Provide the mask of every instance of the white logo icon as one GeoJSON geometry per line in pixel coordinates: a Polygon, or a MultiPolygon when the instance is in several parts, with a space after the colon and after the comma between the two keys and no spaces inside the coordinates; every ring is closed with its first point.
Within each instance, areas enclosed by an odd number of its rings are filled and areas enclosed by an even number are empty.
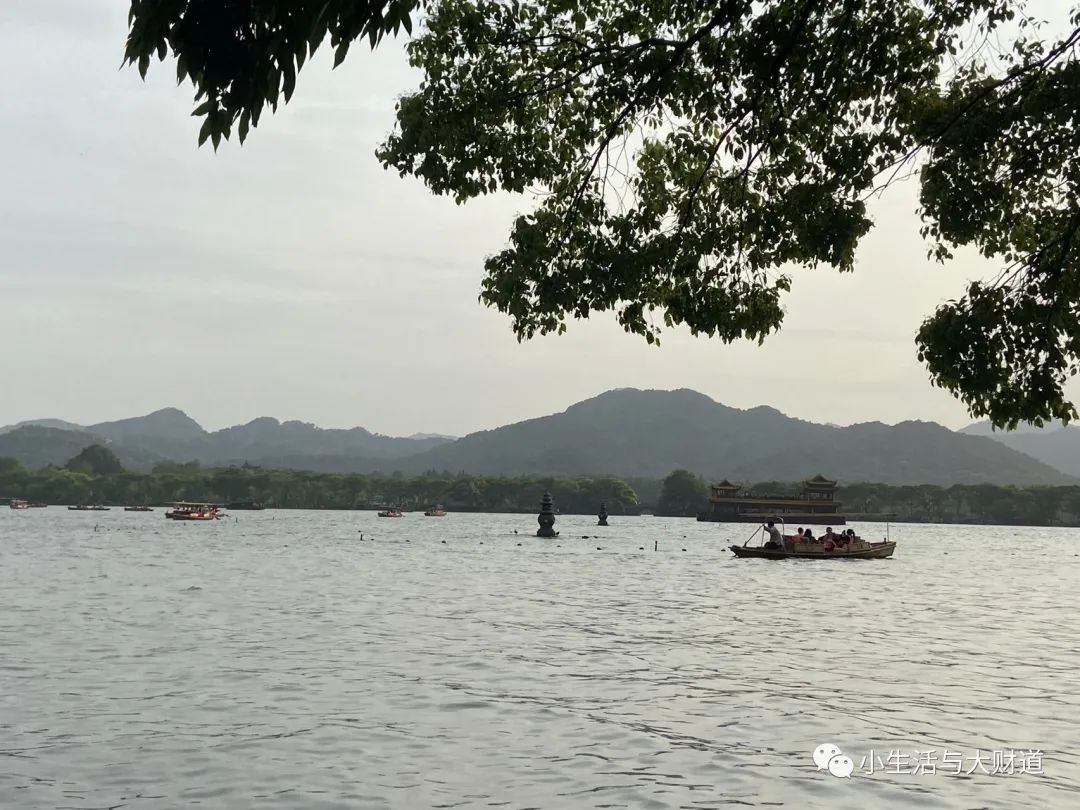
{"type": "Polygon", "coordinates": [[[854,770],[854,764],[850,757],[843,754],[839,747],[831,743],[823,743],[817,747],[813,753],[813,758],[818,770],[826,770],[835,777],[842,778],[849,778],[854,770]]]}
{"type": "Polygon", "coordinates": [[[818,770],[827,770],[829,761],[834,757],[841,754],[839,747],[830,743],[823,743],[817,747],[813,753],[813,758],[818,770]]]}
{"type": "Polygon", "coordinates": [[[845,778],[849,778],[854,770],[854,764],[851,758],[843,754],[839,754],[831,759],[828,764],[828,770],[834,777],[845,778]]]}

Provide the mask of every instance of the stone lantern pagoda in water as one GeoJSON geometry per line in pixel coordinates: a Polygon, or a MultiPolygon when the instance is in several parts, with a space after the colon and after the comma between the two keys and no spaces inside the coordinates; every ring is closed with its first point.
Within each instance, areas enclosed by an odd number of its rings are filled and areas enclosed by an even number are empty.
{"type": "Polygon", "coordinates": [[[608,513],[606,509],[606,504],[602,502],[600,508],[598,515],[598,526],[608,526],[608,513]]]}
{"type": "Polygon", "coordinates": [[[537,537],[554,537],[558,536],[558,532],[554,531],[553,527],[555,520],[552,499],[550,492],[545,491],[542,500],[541,508],[538,518],[539,528],[536,534],[537,537]]]}

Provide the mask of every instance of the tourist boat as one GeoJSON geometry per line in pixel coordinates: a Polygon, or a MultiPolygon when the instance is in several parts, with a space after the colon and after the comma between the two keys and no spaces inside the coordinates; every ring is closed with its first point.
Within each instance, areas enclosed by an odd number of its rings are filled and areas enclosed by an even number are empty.
{"type": "Polygon", "coordinates": [[[424,515],[430,517],[443,517],[447,515],[446,511],[440,504],[431,508],[424,512],[424,515]]]}
{"type": "Polygon", "coordinates": [[[124,507],[124,511],[133,512],[152,512],[153,510],[151,507],[143,505],[135,505],[133,506],[128,506],[124,507]]]}
{"type": "Polygon", "coordinates": [[[786,542],[784,551],[773,547],[731,545],[730,549],[738,558],[756,558],[773,560],[790,559],[884,559],[892,556],[896,546],[896,541],[885,541],[873,543],[857,539],[846,547],[825,550],[824,545],[819,543],[796,543],[790,546],[786,542]]]}
{"type": "Polygon", "coordinates": [[[892,557],[897,543],[887,536],[882,542],[871,542],[855,535],[848,536],[838,535],[838,543],[829,538],[818,538],[808,542],[796,535],[784,535],[783,548],[778,548],[775,544],[748,546],[749,539],[742,545],[730,545],[730,549],[737,557],[775,560],[786,559],[882,559],[892,557]]]}
{"type": "Polygon", "coordinates": [[[223,516],[218,505],[200,502],[175,502],[171,504],[173,508],[165,513],[165,518],[173,520],[200,521],[208,521],[217,519],[223,516]]]}
{"type": "Polygon", "coordinates": [[[378,512],[378,517],[385,518],[398,518],[402,517],[403,513],[399,510],[395,508],[384,510],[378,512]]]}
{"type": "Polygon", "coordinates": [[[27,500],[18,498],[10,500],[9,504],[9,508],[17,510],[26,509],[30,508],[30,504],[27,500]]]}
{"type": "Polygon", "coordinates": [[[838,483],[819,475],[801,483],[799,494],[784,497],[758,496],[740,491],[741,487],[726,480],[710,485],[709,511],[698,513],[698,521],[762,523],[779,518],[793,524],[838,526],[846,524],[846,517],[838,511],[841,505],[835,499],[838,483]]]}

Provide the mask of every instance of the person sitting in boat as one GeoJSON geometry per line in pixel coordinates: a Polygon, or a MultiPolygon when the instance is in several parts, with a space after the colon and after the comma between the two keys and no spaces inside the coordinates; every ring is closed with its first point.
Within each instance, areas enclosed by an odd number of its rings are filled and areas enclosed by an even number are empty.
{"type": "Polygon", "coordinates": [[[832,527],[827,527],[826,531],[822,538],[824,542],[824,549],[827,551],[833,551],[836,547],[836,536],[833,532],[832,527]]]}
{"type": "Polygon", "coordinates": [[[783,537],[780,531],[775,526],[774,521],[769,521],[764,527],[769,535],[769,541],[765,544],[766,546],[775,545],[777,548],[782,550],[784,548],[783,537]]]}
{"type": "Polygon", "coordinates": [[[816,541],[809,527],[804,530],[803,537],[803,542],[812,543],[816,541]]]}

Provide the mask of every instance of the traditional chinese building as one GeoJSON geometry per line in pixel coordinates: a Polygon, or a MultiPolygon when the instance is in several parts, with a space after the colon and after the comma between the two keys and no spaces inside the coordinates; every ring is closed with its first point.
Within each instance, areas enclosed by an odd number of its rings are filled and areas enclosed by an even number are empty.
{"type": "Polygon", "coordinates": [[[821,525],[837,526],[846,523],[845,516],[838,511],[841,505],[834,497],[838,488],[837,482],[825,478],[819,474],[813,478],[802,482],[798,493],[790,496],[773,497],[758,496],[742,491],[741,487],[726,480],[710,485],[709,510],[698,514],[698,521],[764,523],[771,520],[788,524],[821,525]]]}

